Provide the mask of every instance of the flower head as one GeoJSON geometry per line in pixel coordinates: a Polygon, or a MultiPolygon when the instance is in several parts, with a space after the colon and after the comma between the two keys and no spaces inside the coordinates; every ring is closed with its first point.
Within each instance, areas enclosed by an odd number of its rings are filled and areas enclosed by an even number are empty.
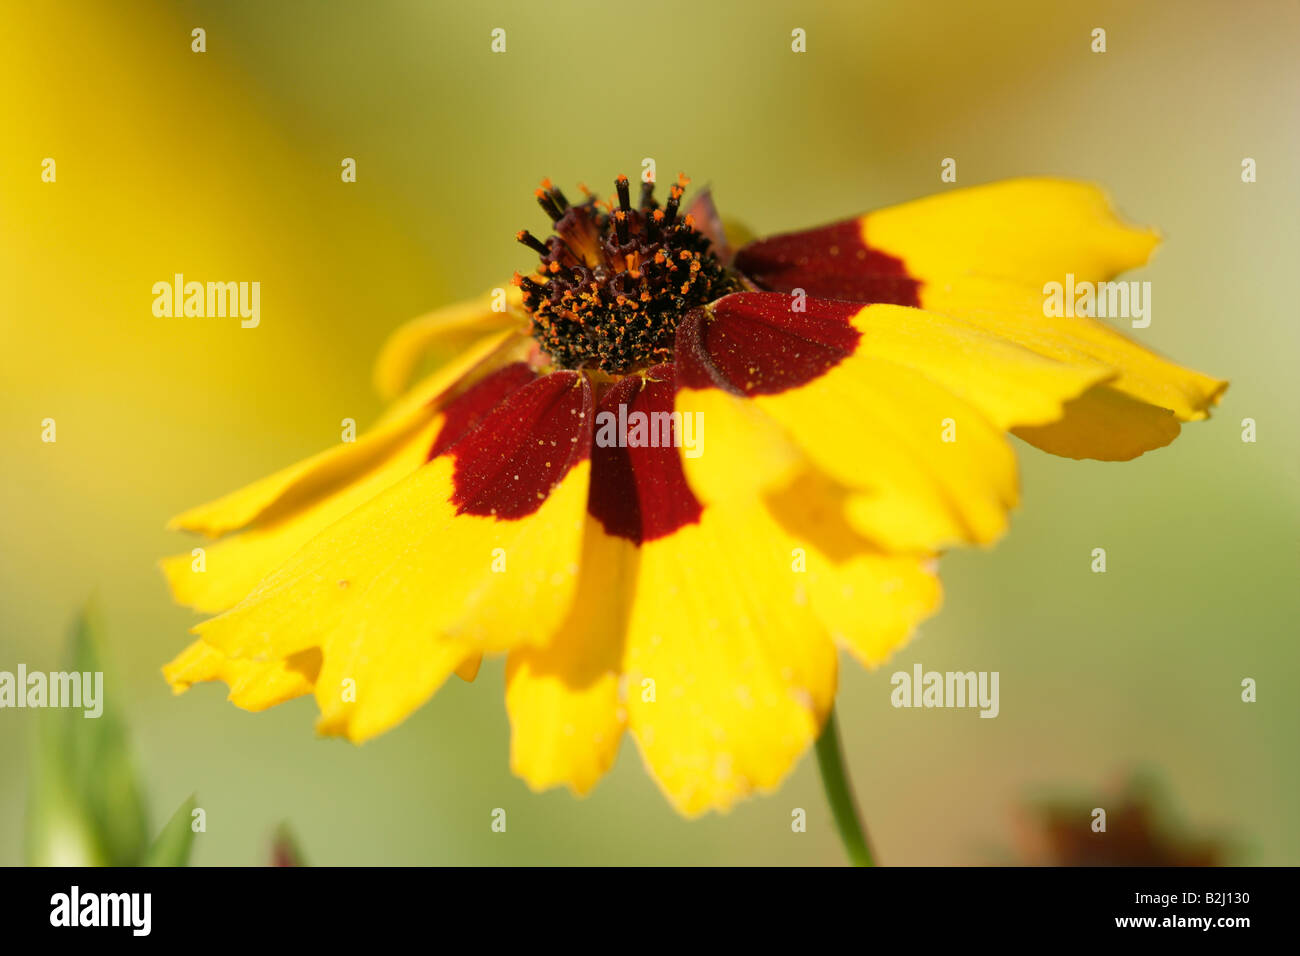
{"type": "Polygon", "coordinates": [[[647,183],[634,206],[626,178],[604,205],[589,195],[576,206],[548,182],[537,193],[555,234],[517,236],[540,260],[506,295],[441,310],[398,329],[379,358],[376,382],[396,402],[369,433],[174,519],[173,526],[223,538],[208,549],[205,574],[193,574],[188,554],[164,562],[176,598],[203,611],[225,612],[195,628],[200,638],[164,670],[175,688],[219,678],[237,705],[254,710],[314,692],[321,731],[361,741],[396,725],[455,673],[472,680],[483,654],[506,653],[512,768],[537,789],[564,783],[586,793],[612,763],[629,726],[649,770],[681,813],[725,809],[749,792],[774,788],[818,734],[835,696],[838,646],[870,668],[881,664],[940,603],[934,560],[944,548],[996,541],[1019,494],[1008,431],[1058,456],[1123,461],[1170,442],[1183,422],[1204,419],[1227,385],[1165,361],[1092,317],[1045,315],[1042,285],[1068,275],[1097,283],[1145,262],[1157,238],[1120,222],[1095,186],[1048,179],[1018,180],[944,194],[813,230],[756,241],[731,254],[707,192],[681,213],[686,180],[675,182],[661,208],[647,183]],[[408,389],[411,372],[435,345],[471,333],[472,345],[408,389]]]}

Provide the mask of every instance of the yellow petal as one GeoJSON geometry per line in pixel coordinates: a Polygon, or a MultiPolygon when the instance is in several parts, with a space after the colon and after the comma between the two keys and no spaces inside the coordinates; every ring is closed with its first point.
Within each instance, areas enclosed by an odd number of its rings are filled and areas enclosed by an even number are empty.
{"type": "Polygon", "coordinates": [[[1108,386],[1097,386],[1067,404],[1063,419],[1045,425],[1015,428],[1013,434],[1042,450],[1067,458],[1124,461],[1133,459],[1146,452],[1170,444],[1180,433],[1180,423],[1171,411],[1142,402],[1108,386]]]}
{"type": "MultiPolygon", "coordinates": [[[[336,573],[351,574],[349,587],[336,590],[366,592],[360,601],[343,609],[328,599],[333,593],[324,582],[325,601],[313,593],[299,599],[307,582],[301,579],[277,601],[285,630],[270,641],[274,653],[282,653],[296,634],[315,633],[325,656],[315,693],[321,712],[318,731],[363,741],[394,726],[420,705],[472,654],[540,643],[552,634],[573,601],[585,504],[588,464],[576,465],[537,513],[516,523],[466,516],[419,508],[413,499],[434,491],[416,480],[442,467],[442,458],[402,484],[414,486],[388,506],[404,513],[406,533],[396,535],[384,516],[370,515],[369,530],[382,544],[324,564],[332,570],[313,572],[313,578],[329,582],[336,573]],[[505,572],[490,571],[495,554],[507,557],[505,572]],[[428,522],[429,532],[410,534],[428,522]]],[[[235,622],[245,640],[256,625],[246,620],[235,622]]]]}
{"type": "Polygon", "coordinates": [[[889,554],[881,551],[847,525],[844,519],[846,491],[810,469],[786,486],[769,494],[766,499],[773,516],[800,546],[798,560],[810,604],[832,638],[866,667],[878,667],[910,638],[919,623],[940,609],[941,591],[933,556],[889,554]]]}
{"type": "Polygon", "coordinates": [[[1097,319],[1081,316],[1045,316],[1041,289],[995,281],[963,277],[949,279],[939,278],[921,288],[921,303],[924,309],[956,318],[980,330],[1015,343],[1038,354],[1065,363],[1103,364],[1116,372],[1108,386],[1146,403],[1171,410],[1182,421],[1203,420],[1227,387],[1227,383],[1174,364],[1129,339],[1097,319]]]}
{"type": "Polygon", "coordinates": [[[1017,497],[1014,457],[1002,431],[1010,425],[1047,423],[1064,415],[1064,404],[1113,373],[1101,362],[1053,360],[950,318],[900,306],[854,304],[809,298],[804,302],[779,293],[742,293],[728,296],[688,316],[679,330],[676,359],[680,389],[676,405],[680,411],[704,410],[709,452],[685,464],[707,500],[777,485],[791,476],[791,463],[754,416],[753,409],[768,416],[819,470],[855,495],[846,513],[863,535],[887,550],[929,552],[953,543],[989,543],[1001,534],[1017,497]],[[752,408],[743,408],[732,395],[745,394],[752,408]]]}
{"type": "Polygon", "coordinates": [[[1082,280],[1102,280],[1145,263],[1159,240],[1155,231],[1126,225],[1115,214],[1105,192],[1094,184],[1049,178],[1025,178],[945,192],[862,216],[861,229],[869,247],[902,260],[908,274],[921,280],[957,274],[978,275],[1034,284],[1063,279],[1067,272],[1082,280]]]}
{"type": "Polygon", "coordinates": [[[584,523],[589,467],[591,397],[584,380],[572,373],[557,373],[521,390],[483,422],[489,458],[464,465],[464,442],[321,532],[234,609],[196,628],[205,640],[229,656],[273,661],[317,646],[325,657],[316,689],[323,731],[362,740],[393,726],[424,700],[471,654],[544,642],[559,623],[572,600],[584,523]],[[454,477],[462,465],[472,473],[474,495],[503,496],[516,491],[531,511],[523,517],[466,512],[465,488],[454,477]],[[573,440],[542,447],[532,426],[558,416],[573,440]],[[546,459],[546,469],[497,474],[489,465],[512,465],[514,450],[546,459]],[[560,475],[534,505],[532,483],[514,488],[516,480],[550,481],[549,475],[560,475]]]}
{"type": "Polygon", "coordinates": [[[1105,363],[1082,360],[1063,363],[949,317],[912,308],[884,304],[864,307],[851,321],[863,334],[857,353],[914,369],[979,410],[990,422],[1001,428],[1050,422],[1062,417],[1064,404],[1097,383],[1116,375],[1105,363]]]}
{"type": "Polygon", "coordinates": [[[929,552],[953,543],[991,544],[1006,528],[1008,511],[1019,501],[1015,458],[1003,435],[978,410],[919,373],[879,359],[851,356],[808,385],[775,395],[755,396],[755,404],[779,423],[817,468],[841,485],[860,492],[850,500],[848,514],[858,531],[887,550],[929,552]]]}
{"type": "Polygon", "coordinates": [[[799,576],[791,571],[792,541],[759,509],[718,504],[706,508],[700,521],[642,545],[637,590],[628,631],[625,658],[629,723],[649,770],[678,811],[690,817],[711,809],[726,810],[749,792],[773,790],[816,737],[832,702],[836,680],[836,652],[806,602],[798,599],[799,576]]]}
{"type": "Polygon", "coordinates": [[[389,336],[382,347],[374,367],[374,384],[380,395],[387,399],[395,398],[406,387],[418,365],[429,351],[440,346],[451,352],[458,352],[468,337],[479,337],[504,330],[516,330],[527,327],[527,319],[521,315],[521,292],[514,285],[505,285],[468,302],[450,305],[404,323],[389,336]],[[503,310],[494,310],[493,305],[499,303],[503,310]]]}
{"type": "Polygon", "coordinates": [[[887,554],[849,526],[846,516],[852,493],[813,468],[791,439],[761,414],[750,400],[717,390],[689,390],[679,393],[679,409],[701,408],[709,427],[706,454],[683,460],[690,486],[705,503],[759,495],[800,552],[791,561],[798,568],[799,584],[830,635],[865,665],[875,667],[906,642],[918,623],[938,610],[942,594],[931,554],[887,554]],[[755,472],[764,475],[761,482],[755,480],[755,472]]]}
{"type": "Polygon", "coordinates": [[[320,714],[315,727],[320,734],[344,736],[359,744],[393,727],[429,699],[466,656],[465,644],[435,637],[432,633],[409,623],[396,631],[376,633],[361,620],[348,629],[333,631],[324,641],[323,664],[314,691],[320,714]]]}
{"type": "MultiPolygon", "coordinates": [[[[1110,281],[1117,273],[1145,264],[1158,239],[1154,231],[1127,225],[1114,212],[1104,192],[1094,185],[1055,179],[1021,179],[948,192],[834,224],[762,240],[739,250],[736,264],[766,290],[867,303],[897,302],[959,319],[977,329],[1084,371],[1102,364],[1113,371],[1108,386],[1154,408],[1102,398],[1079,403],[1045,441],[1074,457],[1125,458],[1168,443],[1172,429],[1154,409],[1167,408],[1183,421],[1202,420],[1226,388],[1226,383],[1174,365],[1095,320],[1045,316],[1046,283],[1110,281]],[[1108,439],[1116,431],[1126,435],[1118,444],[1108,439]]],[[[991,396],[986,379],[964,393],[950,377],[944,384],[974,403],[976,391],[991,396]]],[[[1046,426],[1051,418],[1026,423],[984,408],[995,422],[1046,426]]]]}
{"type": "Polygon", "coordinates": [[[201,560],[189,552],[163,559],[162,568],[177,602],[207,613],[223,612],[247,596],[258,583],[318,533],[423,466],[444,418],[438,415],[391,448],[387,457],[375,459],[332,491],[312,499],[303,499],[301,507],[268,520],[259,521],[235,536],[203,546],[201,560]]]}
{"type": "Polygon", "coordinates": [[[715,502],[737,497],[753,497],[768,487],[779,486],[792,479],[804,465],[804,457],[787,437],[782,427],[749,399],[715,388],[700,389],[680,387],[675,396],[675,409],[682,414],[699,416],[694,419],[703,426],[699,433],[702,438],[700,454],[683,456],[683,465],[691,488],[701,501],[715,502]]]}
{"type": "Polygon", "coordinates": [[[615,761],[627,716],[619,696],[624,636],[636,577],[637,549],[629,540],[606,534],[597,521],[588,520],[580,575],[573,606],[548,646],[512,651],[508,657],[506,703],[511,723],[511,769],[536,791],[565,783],[578,794],[587,794],[615,761]]]}
{"type": "Polygon", "coordinates": [[[320,665],[320,655],[312,650],[285,660],[257,661],[230,658],[199,639],[163,668],[164,675],[176,694],[182,693],[195,683],[218,680],[228,684],[230,701],[245,710],[258,711],[311,692],[320,665]]]}
{"type": "Polygon", "coordinates": [[[578,462],[533,515],[513,522],[459,513],[451,500],[453,460],[440,457],[317,536],[236,608],[198,628],[210,641],[236,654],[283,656],[313,645],[353,616],[370,630],[442,629],[494,651],[540,640],[541,623],[529,617],[532,605],[542,605],[553,615],[566,607],[577,569],[589,465],[578,462]],[[504,559],[504,571],[492,571],[494,559],[504,559]]]}

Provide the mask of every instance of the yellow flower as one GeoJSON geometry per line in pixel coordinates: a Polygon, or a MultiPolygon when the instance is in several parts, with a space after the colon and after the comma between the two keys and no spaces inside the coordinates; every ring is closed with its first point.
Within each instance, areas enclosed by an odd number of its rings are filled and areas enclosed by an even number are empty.
{"type": "Polygon", "coordinates": [[[453,673],[472,680],[483,654],[506,653],[512,768],[532,786],[589,790],[613,762],[625,728],[630,728],[648,768],[677,810],[690,816],[776,786],[823,727],[836,690],[837,646],[870,668],[881,664],[940,603],[934,558],[946,547],[993,543],[1019,496],[1009,432],[1063,457],[1124,460],[1170,443],[1183,421],[1204,419],[1227,385],[1164,360],[1095,319],[1045,306],[1050,282],[1085,288],[1147,261],[1157,237],[1119,222],[1096,186],[1049,179],[1017,180],[943,194],[810,231],[756,241],[732,254],[706,192],[682,215],[683,178],[661,206],[647,186],[635,205],[621,176],[615,201],[571,203],[548,182],[537,193],[556,230],[546,241],[518,234],[541,258],[536,272],[478,302],[446,308],[399,328],[379,358],[376,383],[395,403],[369,433],[176,518],[172,526],[224,539],[208,547],[204,574],[193,573],[188,553],[163,563],[177,600],[218,616],[196,627],[199,639],[164,670],[178,692],[196,681],[224,680],[235,704],[253,711],[314,692],[321,732],[363,741],[400,723],[453,673]],[[449,340],[472,344],[412,388],[405,385],[426,353],[449,340]]]}

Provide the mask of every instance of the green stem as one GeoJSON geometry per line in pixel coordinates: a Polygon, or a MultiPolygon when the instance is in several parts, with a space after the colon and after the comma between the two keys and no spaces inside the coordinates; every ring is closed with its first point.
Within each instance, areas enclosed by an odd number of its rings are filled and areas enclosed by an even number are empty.
{"type": "Polygon", "coordinates": [[[832,708],[815,748],[824,789],[833,814],[838,832],[851,864],[855,866],[875,866],[873,856],[855,804],[853,793],[846,774],[839,738],[837,716],[832,708]]]}

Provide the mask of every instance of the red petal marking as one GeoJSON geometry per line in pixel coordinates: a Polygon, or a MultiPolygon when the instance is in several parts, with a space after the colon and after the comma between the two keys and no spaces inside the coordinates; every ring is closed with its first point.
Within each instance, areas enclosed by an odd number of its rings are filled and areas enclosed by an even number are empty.
{"type": "Polygon", "coordinates": [[[585,377],[574,371],[559,371],[533,380],[501,398],[485,415],[480,412],[491,390],[505,388],[505,376],[490,386],[488,382],[508,370],[502,369],[455,401],[474,403],[477,414],[464,416],[478,421],[446,450],[454,460],[452,501],[460,512],[514,521],[536,512],[550,493],[574,465],[588,458],[592,439],[593,399],[591,388],[585,377]]]}
{"type": "Polygon", "coordinates": [[[526,362],[516,362],[494,371],[465,392],[448,403],[444,410],[444,422],[428,454],[428,461],[444,453],[461,438],[478,427],[484,418],[502,401],[512,393],[532,381],[537,375],[526,362]]]}
{"type": "MultiPolygon", "coordinates": [[[[607,533],[628,539],[639,544],[667,536],[685,525],[698,522],[703,508],[688,486],[682,467],[679,435],[674,432],[674,447],[603,447],[593,443],[591,484],[588,503],[588,512],[601,523],[607,533]]],[[[638,411],[650,416],[655,412],[670,413],[674,410],[674,367],[670,364],[662,364],[637,375],[625,377],[610,388],[601,400],[597,413],[609,412],[618,418],[620,405],[626,406],[628,415],[638,411]]]]}
{"type": "Polygon", "coordinates": [[[849,321],[862,307],[856,303],[806,298],[804,312],[794,311],[795,298],[783,293],[746,293],[731,294],[701,309],[692,310],[678,326],[675,359],[680,385],[691,388],[719,387],[746,396],[775,394],[805,385],[826,373],[855,350],[861,335],[849,321]]]}
{"type": "Polygon", "coordinates": [[[869,247],[863,240],[860,220],[850,220],[821,228],[757,240],[740,249],[735,258],[735,267],[762,288],[783,293],[801,287],[808,295],[866,303],[882,303],[919,307],[919,280],[909,276],[902,260],[869,247]]]}

